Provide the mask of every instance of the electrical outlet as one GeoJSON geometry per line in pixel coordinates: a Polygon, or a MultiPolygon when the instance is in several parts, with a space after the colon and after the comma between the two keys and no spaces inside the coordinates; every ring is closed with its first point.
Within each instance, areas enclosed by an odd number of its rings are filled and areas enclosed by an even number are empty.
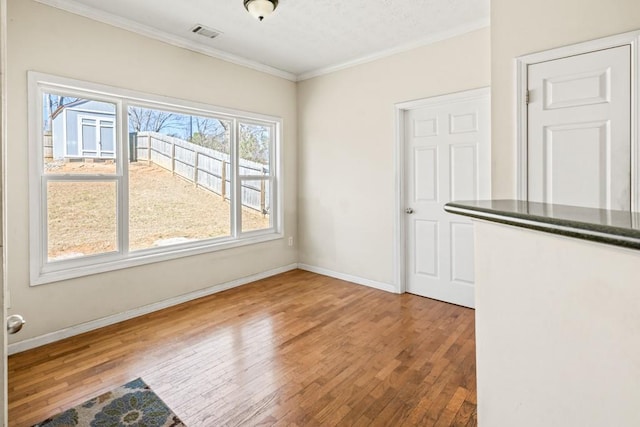
{"type": "Polygon", "coordinates": [[[290,236],[288,239],[288,246],[291,246],[289,247],[293,246],[294,242],[293,236],[290,236]]]}

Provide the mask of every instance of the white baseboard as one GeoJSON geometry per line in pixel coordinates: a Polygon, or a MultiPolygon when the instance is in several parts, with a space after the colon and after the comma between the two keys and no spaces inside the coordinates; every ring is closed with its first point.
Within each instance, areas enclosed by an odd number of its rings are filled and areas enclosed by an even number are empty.
{"type": "Polygon", "coordinates": [[[8,354],[10,355],[18,353],[107,326],[200,298],[286,272],[297,268],[307,271],[327,276],[392,293],[399,293],[396,286],[359,277],[337,272],[323,268],[300,263],[301,264],[292,264],[220,284],[204,289],[196,291],[156,303],[88,322],[8,345],[8,354]]]}
{"type": "Polygon", "coordinates": [[[323,268],[300,263],[298,265],[299,269],[323,275],[354,283],[357,284],[373,288],[396,294],[400,293],[397,287],[393,285],[385,283],[346,274],[337,272],[323,268]]]}
{"type": "Polygon", "coordinates": [[[67,328],[54,332],[8,345],[8,354],[11,355],[77,335],[127,320],[186,302],[210,295],[289,271],[298,268],[298,264],[292,264],[220,284],[211,287],[175,297],[170,299],[106,317],[67,328]]]}

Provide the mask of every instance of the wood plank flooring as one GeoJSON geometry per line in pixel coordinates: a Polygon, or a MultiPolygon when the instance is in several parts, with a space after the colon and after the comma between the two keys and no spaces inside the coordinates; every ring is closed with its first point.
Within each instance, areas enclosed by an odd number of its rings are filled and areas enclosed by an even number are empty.
{"type": "Polygon", "coordinates": [[[293,426],[371,425],[476,426],[474,311],[468,309],[407,294],[395,295],[296,269],[290,272],[9,357],[9,426],[28,426],[140,376],[189,427],[280,425],[293,426]]]}

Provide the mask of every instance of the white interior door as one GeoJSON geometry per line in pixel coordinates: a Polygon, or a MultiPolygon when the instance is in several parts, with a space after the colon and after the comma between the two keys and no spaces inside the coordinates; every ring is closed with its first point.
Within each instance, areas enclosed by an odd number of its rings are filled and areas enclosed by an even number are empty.
{"type": "Polygon", "coordinates": [[[468,307],[474,307],[474,253],[473,226],[471,221],[446,213],[443,208],[444,204],[453,200],[469,200],[490,197],[490,100],[488,91],[464,93],[427,100],[424,106],[406,111],[404,115],[405,169],[405,201],[407,205],[406,226],[406,280],[408,292],[468,307]]]}
{"type": "Polygon", "coordinates": [[[630,210],[631,196],[631,48],[627,45],[535,64],[528,66],[528,88],[529,92],[528,117],[528,198],[532,201],[609,209],[630,210]]]}

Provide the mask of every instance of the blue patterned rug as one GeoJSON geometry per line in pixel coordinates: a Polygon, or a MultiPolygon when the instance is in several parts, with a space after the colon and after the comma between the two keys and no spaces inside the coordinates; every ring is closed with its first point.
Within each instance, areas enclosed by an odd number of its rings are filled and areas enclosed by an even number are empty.
{"type": "Polygon", "coordinates": [[[150,388],[139,378],[126,384],[35,425],[33,427],[132,427],[184,427],[185,425],[150,388]]]}

